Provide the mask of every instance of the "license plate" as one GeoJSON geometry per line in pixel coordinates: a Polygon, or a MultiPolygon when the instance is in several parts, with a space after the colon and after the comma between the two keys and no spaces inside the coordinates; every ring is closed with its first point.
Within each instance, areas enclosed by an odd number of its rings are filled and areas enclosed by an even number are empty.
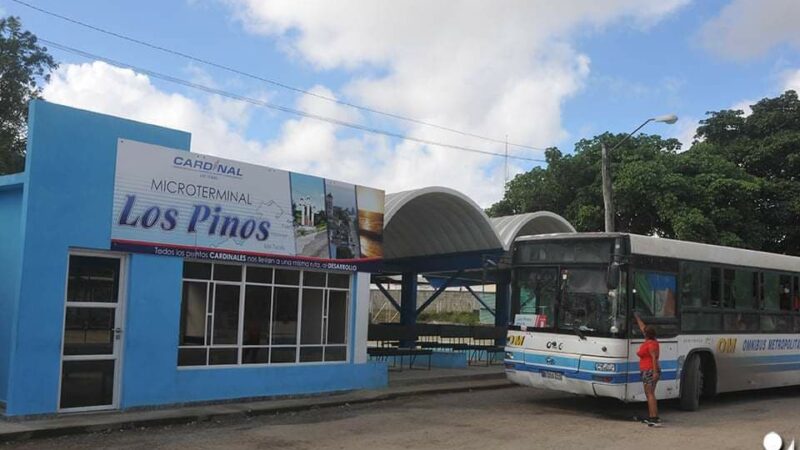
{"type": "Polygon", "coordinates": [[[543,378],[561,381],[562,379],[563,374],[559,372],[547,371],[540,371],[541,375],[543,378]]]}

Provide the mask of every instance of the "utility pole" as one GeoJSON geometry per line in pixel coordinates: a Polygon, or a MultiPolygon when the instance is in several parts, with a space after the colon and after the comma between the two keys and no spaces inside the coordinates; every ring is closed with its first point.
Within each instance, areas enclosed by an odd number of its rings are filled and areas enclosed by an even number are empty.
{"type": "Polygon", "coordinates": [[[601,173],[603,193],[605,232],[614,232],[614,210],[613,201],[612,184],[609,166],[609,153],[618,148],[638,131],[650,122],[660,122],[668,124],[674,124],[678,119],[677,115],[672,114],[650,118],[645,121],[633,131],[625,135],[611,150],[607,150],[605,143],[601,141],[601,173]]]}
{"type": "Polygon", "coordinates": [[[604,211],[605,231],[609,233],[614,231],[614,215],[613,196],[611,179],[609,171],[608,152],[605,143],[601,143],[601,172],[603,193],[604,211]]]}
{"type": "Polygon", "coordinates": [[[509,183],[508,182],[509,177],[508,164],[508,137],[506,134],[505,145],[505,160],[504,164],[505,178],[505,184],[509,183]]]}

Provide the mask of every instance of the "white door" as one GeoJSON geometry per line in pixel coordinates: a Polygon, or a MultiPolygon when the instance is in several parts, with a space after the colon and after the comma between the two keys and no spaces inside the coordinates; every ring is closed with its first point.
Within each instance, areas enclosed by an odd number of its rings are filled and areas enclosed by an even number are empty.
{"type": "Polygon", "coordinates": [[[59,411],[86,411],[118,408],[122,344],[126,263],[124,256],[109,253],[70,252],[67,274],[64,329],[62,344],[61,373],[59,400],[59,411]]]}

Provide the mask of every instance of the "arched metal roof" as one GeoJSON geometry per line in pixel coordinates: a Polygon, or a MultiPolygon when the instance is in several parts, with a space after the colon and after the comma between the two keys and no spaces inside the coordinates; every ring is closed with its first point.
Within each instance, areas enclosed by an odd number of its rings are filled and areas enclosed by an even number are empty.
{"type": "Polygon", "coordinates": [[[453,189],[442,187],[427,187],[425,188],[388,194],[385,201],[384,254],[385,259],[392,259],[421,256],[444,255],[485,250],[501,250],[503,246],[486,214],[475,202],[465,195],[453,189]]]}
{"type": "Polygon", "coordinates": [[[571,233],[576,231],[572,225],[560,215],[547,211],[539,211],[537,212],[492,218],[490,220],[499,238],[503,245],[504,250],[508,251],[515,240],[518,236],[557,233],[571,233]]]}

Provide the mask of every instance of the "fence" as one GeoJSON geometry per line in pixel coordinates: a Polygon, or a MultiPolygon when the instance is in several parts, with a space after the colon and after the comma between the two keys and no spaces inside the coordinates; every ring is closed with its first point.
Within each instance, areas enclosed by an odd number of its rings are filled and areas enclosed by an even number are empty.
{"type": "MultiPolygon", "coordinates": [[[[457,289],[447,290],[441,294],[425,309],[425,313],[438,315],[444,313],[478,313],[480,323],[494,324],[494,317],[465,289],[459,288],[457,289]]],[[[372,323],[384,323],[399,322],[399,313],[379,290],[375,288],[370,293],[370,317],[372,323]]],[[[421,306],[432,294],[433,290],[418,290],[417,301],[417,307],[421,306]]],[[[490,307],[494,308],[494,292],[483,293],[477,290],[476,292],[490,307]]],[[[401,296],[400,289],[387,289],[393,298],[399,303],[401,296]]]]}

